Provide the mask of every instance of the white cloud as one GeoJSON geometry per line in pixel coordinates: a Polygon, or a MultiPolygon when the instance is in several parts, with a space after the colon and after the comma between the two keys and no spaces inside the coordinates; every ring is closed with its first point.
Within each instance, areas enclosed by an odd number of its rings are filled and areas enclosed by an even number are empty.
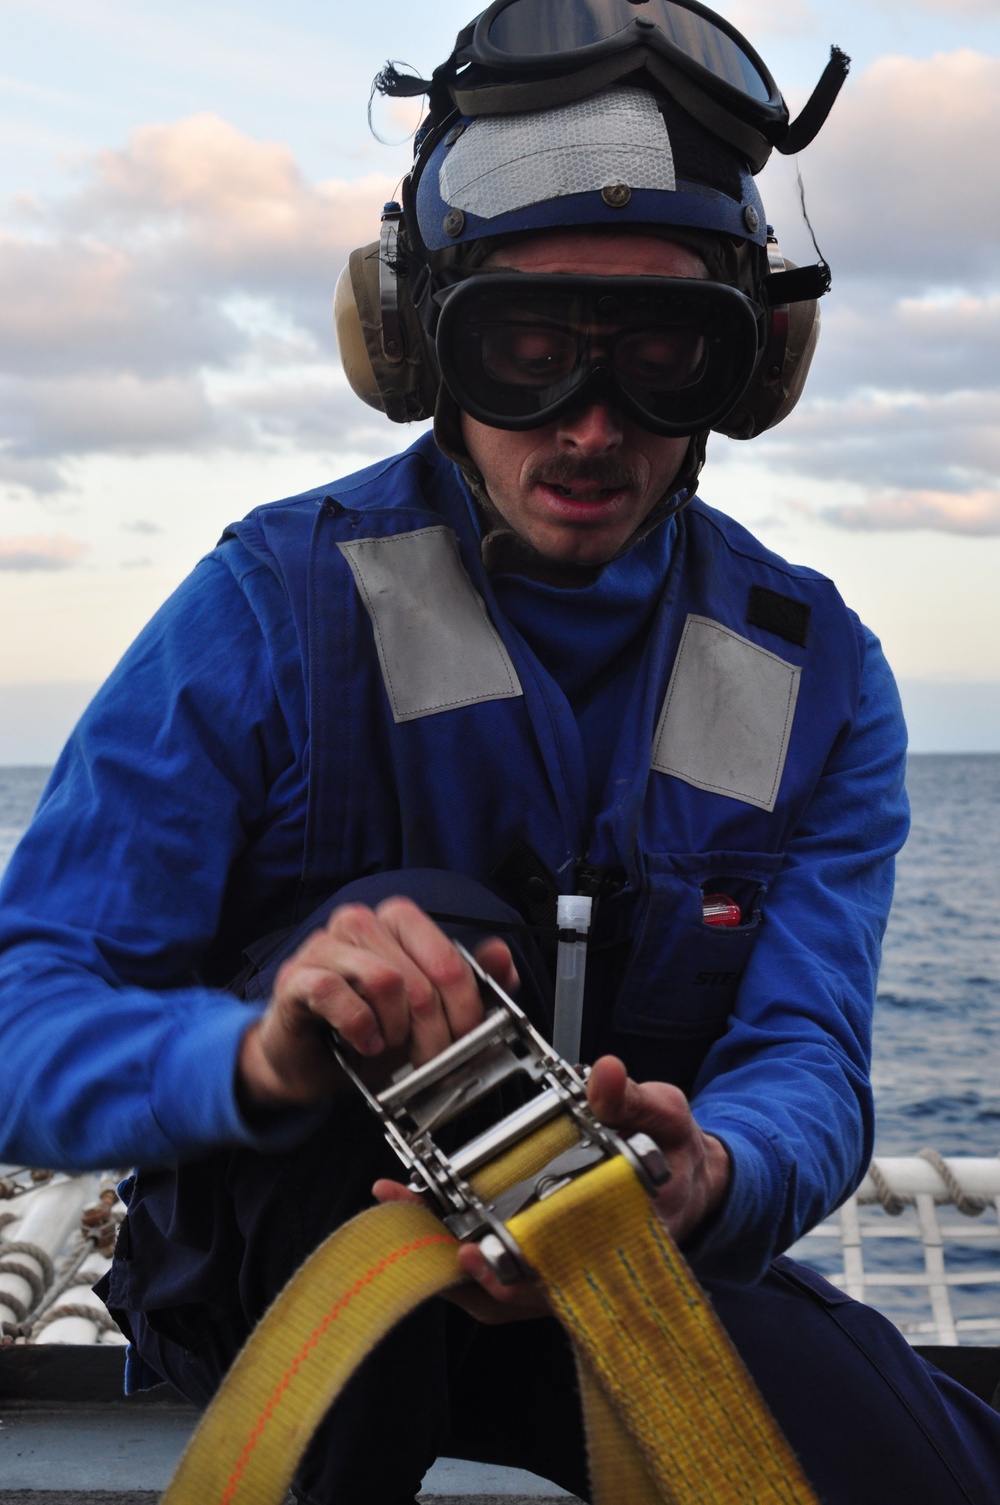
{"type": "Polygon", "coordinates": [[[66,224],[90,235],[104,231],[123,237],[133,256],[148,254],[170,281],[196,273],[221,287],[291,291],[301,278],[328,297],[331,273],[339,270],[351,248],[377,236],[380,206],[393,186],[388,178],[374,174],[355,182],[334,179],[316,185],[305,182],[289,149],[278,143],[253,141],[216,115],[204,114],[171,124],[146,126],[134,132],[127,150],[103,152],[96,161],[92,183],[67,206],[62,216],[66,224]]]}
{"type": "Polygon", "coordinates": [[[61,534],[0,538],[0,571],[19,572],[64,570],[74,565],[87,550],[86,543],[61,534]]]}
{"type": "MultiPolygon", "coordinates": [[[[0,237],[0,481],[45,496],[70,483],[74,461],[85,455],[310,449],[375,455],[412,437],[360,406],[342,379],[333,349],[331,298],[335,279],[351,248],[375,237],[381,203],[396,187],[384,176],[310,184],[285,146],[251,139],[215,115],[137,129],[124,148],[94,157],[78,189],[58,201],[24,203],[20,231],[0,237]]],[[[842,525],[992,529],[989,499],[1000,487],[1000,165],[985,145],[1000,136],[1000,61],[967,50],[929,60],[884,57],[849,85],[805,163],[810,209],[835,273],[835,287],[807,397],[792,423],[753,444],[762,459],[787,473],[860,483],[871,492],[871,513],[839,512],[842,525]]],[[[805,26],[810,14],[801,0],[775,0],[765,19],[771,28],[805,26]]]]}
{"type": "Polygon", "coordinates": [[[826,508],[822,515],[837,525],[860,531],[893,531],[925,528],[951,533],[975,536],[1000,536],[1000,489],[965,492],[925,491],[873,491],[863,507],[826,508]]]}
{"type": "Polygon", "coordinates": [[[758,455],[780,470],[836,481],[858,482],[879,489],[933,490],[963,492],[991,489],[1000,482],[1000,392],[975,393],[955,392],[939,395],[861,390],[842,400],[810,399],[785,430],[780,427],[754,443],[758,455]]]}
{"type": "Polygon", "coordinates": [[[6,447],[0,447],[0,482],[13,489],[26,491],[43,497],[64,490],[68,484],[66,475],[59,465],[50,460],[14,453],[8,442],[6,447]]]}
{"type": "MultiPolygon", "coordinates": [[[[846,87],[821,135],[801,160],[809,211],[835,276],[806,398],[792,421],[755,443],[756,456],[788,474],[860,486],[869,498],[866,505],[830,509],[823,515],[849,528],[930,528],[953,533],[997,533],[997,497],[1000,493],[1000,159],[991,146],[1000,136],[1000,60],[965,49],[920,60],[899,56],[882,57],[846,87]]],[[[790,163],[772,173],[765,197],[775,222],[797,231],[800,218],[790,163]]]]}
{"type": "MultiPolygon", "coordinates": [[[[850,78],[822,132],[801,160],[811,216],[837,279],[863,277],[901,289],[906,284],[986,284],[1000,276],[1000,155],[992,147],[1000,135],[1000,60],[969,49],[918,60],[902,56],[883,56],[856,78],[850,78]]],[[[772,174],[774,189],[767,202],[778,223],[798,224],[799,216],[787,174],[772,174]]]]}
{"type": "MultiPolygon", "coordinates": [[[[55,203],[22,202],[23,233],[0,235],[0,479],[45,494],[66,483],[68,459],[97,451],[137,454],[289,441],[323,434],[323,377],[312,382],[315,391],[298,429],[285,392],[265,393],[284,371],[328,368],[334,356],[331,308],[332,288],[350,249],[375,237],[381,205],[393,186],[381,175],[311,184],[304,180],[286,146],[250,140],[222,119],[208,114],[136,130],[125,149],[100,153],[79,191],[55,203]],[[235,398],[246,386],[259,389],[253,401],[235,398]]],[[[327,438],[344,431],[345,419],[331,412],[327,438]]]]}
{"type": "Polygon", "coordinates": [[[8,453],[16,457],[66,456],[100,452],[143,454],[166,448],[200,448],[240,437],[231,414],[212,408],[197,377],[173,377],[146,379],[125,371],[74,374],[66,377],[0,381],[0,405],[6,412],[11,446],[8,453]]]}
{"type": "Polygon", "coordinates": [[[121,244],[96,241],[83,233],[48,242],[8,235],[0,237],[0,369],[24,374],[127,369],[134,372],[157,373],[189,369],[207,361],[227,361],[235,357],[241,344],[238,332],[191,279],[186,286],[176,276],[168,287],[154,264],[154,249],[131,253],[121,244]]]}
{"type": "Polygon", "coordinates": [[[811,394],[842,394],[858,388],[915,392],[938,396],[954,391],[990,390],[996,386],[1000,369],[1000,294],[949,293],[919,297],[893,297],[889,289],[868,284],[851,288],[849,297],[838,285],[824,323],[810,390],[811,394]]]}
{"type": "Polygon", "coordinates": [[[265,381],[232,389],[228,399],[232,410],[253,423],[258,434],[276,441],[285,440],[308,444],[320,450],[339,441],[349,440],[352,448],[385,453],[387,436],[402,446],[416,436],[409,426],[391,425],[375,411],[361,405],[338,370],[328,369],[306,374],[289,373],[288,379],[265,381]]]}

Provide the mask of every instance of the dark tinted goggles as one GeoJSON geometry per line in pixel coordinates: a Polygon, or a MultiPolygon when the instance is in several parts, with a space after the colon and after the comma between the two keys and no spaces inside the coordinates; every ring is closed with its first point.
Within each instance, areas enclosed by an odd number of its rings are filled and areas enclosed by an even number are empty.
{"type": "Polygon", "coordinates": [[[711,427],[731,410],[748,385],[758,357],[761,309],[733,287],[698,279],[643,277],[582,277],[501,272],[473,276],[434,296],[440,310],[434,335],[442,377],[459,406],[472,417],[492,427],[517,431],[541,426],[566,411],[599,400],[609,400],[642,427],[665,436],[689,435],[711,427]]]}
{"type": "Polygon", "coordinates": [[[728,105],[754,124],[762,125],[781,115],[787,122],[787,112],[775,82],[758,54],[731,24],[695,0],[496,0],[475,22],[472,35],[459,52],[459,61],[522,76],[526,73],[576,70],[618,52],[638,47],[652,48],[695,77],[702,86],[723,96],[728,105]]]}

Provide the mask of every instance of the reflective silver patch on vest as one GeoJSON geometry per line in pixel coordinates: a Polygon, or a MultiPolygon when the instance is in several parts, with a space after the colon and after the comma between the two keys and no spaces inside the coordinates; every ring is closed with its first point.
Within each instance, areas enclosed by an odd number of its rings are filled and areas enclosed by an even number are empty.
{"type": "Polygon", "coordinates": [[[595,96],[544,112],[474,119],[452,147],[439,174],[440,195],[447,204],[487,219],[538,203],[583,192],[598,192],[613,185],[673,192],[677,190],[673,152],[666,126],[650,92],[632,87],[614,87],[595,96]]]}
{"type": "Polygon", "coordinates": [[[695,786],[770,811],[774,810],[788,747],[802,670],[711,619],[688,615],[654,739],[653,768],[695,786]]]}
{"type": "Polygon", "coordinates": [[[516,697],[523,694],[513,663],[460,561],[455,536],[448,527],[433,527],[393,536],[337,544],[351,569],[372,624],[386,690],[397,723],[481,702],[516,697]]]}

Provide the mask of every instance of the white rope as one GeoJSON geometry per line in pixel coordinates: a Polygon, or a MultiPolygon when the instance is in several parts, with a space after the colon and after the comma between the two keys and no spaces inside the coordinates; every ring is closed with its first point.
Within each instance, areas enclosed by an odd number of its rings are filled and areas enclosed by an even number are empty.
{"type": "Polygon", "coordinates": [[[966,1216],[979,1216],[989,1204],[988,1197],[970,1193],[962,1185],[952,1166],[934,1148],[924,1148],[918,1154],[918,1158],[925,1160],[936,1170],[950,1193],[950,1198],[960,1213],[966,1216]]]}
{"type": "Polygon", "coordinates": [[[79,1245],[46,1295],[38,1301],[32,1312],[31,1321],[23,1325],[23,1336],[29,1336],[36,1326],[44,1325],[43,1316],[73,1283],[81,1267],[93,1251],[93,1244],[90,1239],[81,1238],[79,1245]]]}
{"type": "Polygon", "coordinates": [[[69,1317],[81,1318],[93,1323],[100,1332],[119,1331],[117,1325],[108,1312],[102,1307],[83,1302],[63,1304],[49,1309],[37,1322],[32,1324],[33,1337],[56,1321],[69,1317]]]}
{"type": "Polygon", "coordinates": [[[892,1216],[898,1216],[902,1214],[905,1204],[904,1200],[893,1192],[877,1159],[873,1159],[869,1168],[868,1176],[871,1180],[878,1200],[886,1212],[892,1216]]]}
{"type": "Polygon", "coordinates": [[[32,1242],[18,1241],[8,1241],[0,1238],[0,1273],[7,1273],[16,1275],[23,1279],[31,1286],[35,1302],[39,1302],[55,1277],[55,1269],[51,1258],[47,1251],[32,1242]],[[9,1256],[17,1254],[26,1255],[37,1262],[41,1269],[41,1274],[30,1266],[12,1262],[9,1256]]]}

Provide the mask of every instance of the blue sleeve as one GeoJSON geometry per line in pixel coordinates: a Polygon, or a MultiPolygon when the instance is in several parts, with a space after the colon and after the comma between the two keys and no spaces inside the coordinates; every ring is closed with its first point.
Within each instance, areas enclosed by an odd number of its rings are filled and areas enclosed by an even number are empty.
{"type": "Polygon", "coordinates": [[[860,1181],[872,1153],[874,1112],[869,1077],[872,1014],[882,940],[892,898],[895,856],[908,830],[908,807],[904,787],[906,734],[897,689],[876,638],[865,632],[860,707],[854,727],[830,760],[766,900],[761,934],[743,978],[729,1032],[710,1050],[695,1086],[691,1103],[700,1126],[725,1142],[733,1163],[733,1178],[726,1204],[689,1252],[701,1274],[755,1279],[771,1260],[842,1201],[860,1181]]]}
{"type": "MultiPolygon", "coordinates": [[[[200,960],[214,935],[230,867],[295,772],[304,721],[304,691],[293,627],[277,580],[232,541],[202,562],[145,629],[88,709],[66,747],[0,888],[0,1161],[71,1169],[174,1161],[224,1144],[265,1142],[243,1121],[234,1098],[234,1071],[239,1041],[255,1014],[229,994],[197,984],[200,960]]],[[[270,1128],[266,1143],[282,1141],[302,1115],[287,1115],[270,1128]]]]}

